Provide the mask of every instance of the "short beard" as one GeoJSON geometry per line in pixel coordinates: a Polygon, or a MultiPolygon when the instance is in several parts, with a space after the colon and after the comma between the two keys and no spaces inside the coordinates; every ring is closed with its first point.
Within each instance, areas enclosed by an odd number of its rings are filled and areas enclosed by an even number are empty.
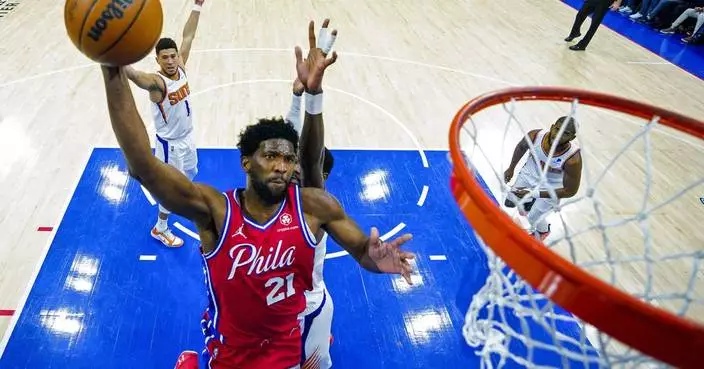
{"type": "Polygon", "coordinates": [[[253,188],[255,192],[260,198],[263,202],[269,205],[273,205],[279,203],[285,199],[286,195],[286,191],[283,191],[279,194],[274,194],[266,184],[266,183],[253,178],[252,183],[253,188]]]}

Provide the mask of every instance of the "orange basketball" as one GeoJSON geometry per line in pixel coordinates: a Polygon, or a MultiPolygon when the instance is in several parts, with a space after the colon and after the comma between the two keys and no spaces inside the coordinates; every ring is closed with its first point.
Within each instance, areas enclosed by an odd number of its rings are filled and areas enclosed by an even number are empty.
{"type": "Polygon", "coordinates": [[[162,8],[159,0],[66,0],[64,11],[65,26],[68,34],[74,45],[84,54],[91,59],[101,64],[117,66],[128,65],[138,61],[146,56],[154,47],[162,32],[163,20],[162,8]]]}

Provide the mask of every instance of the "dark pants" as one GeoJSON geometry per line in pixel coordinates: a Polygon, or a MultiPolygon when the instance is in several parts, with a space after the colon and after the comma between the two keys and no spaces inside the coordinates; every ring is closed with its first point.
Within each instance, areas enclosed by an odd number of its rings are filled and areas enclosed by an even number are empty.
{"type": "Polygon", "coordinates": [[[586,0],[577,14],[571,31],[569,36],[575,36],[579,34],[581,27],[588,15],[592,14],[592,18],[590,27],[584,37],[579,42],[579,44],[585,47],[588,45],[609,9],[614,0],[586,0]]]}

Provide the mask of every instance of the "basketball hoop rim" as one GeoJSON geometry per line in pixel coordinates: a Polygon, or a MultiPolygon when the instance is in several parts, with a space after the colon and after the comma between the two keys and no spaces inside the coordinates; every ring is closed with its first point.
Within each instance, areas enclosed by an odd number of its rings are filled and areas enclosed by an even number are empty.
{"type": "Polygon", "coordinates": [[[605,108],[643,118],[650,122],[654,115],[659,117],[658,123],[680,130],[700,139],[704,139],[704,123],[665,109],[621,97],[591,91],[559,87],[528,86],[493,91],[474,98],[461,107],[453,119],[450,129],[449,140],[450,152],[453,165],[451,184],[454,196],[463,212],[480,236],[495,240],[486,244],[528,283],[559,305],[593,326],[625,344],[666,363],[684,368],[694,367],[701,364],[701,355],[704,350],[704,326],[643,302],[593,276],[546,247],[513,222],[511,218],[493,201],[474,177],[465,163],[460,144],[460,132],[468,117],[488,107],[512,101],[543,101],[572,102],[576,99],[579,104],[605,108]]]}

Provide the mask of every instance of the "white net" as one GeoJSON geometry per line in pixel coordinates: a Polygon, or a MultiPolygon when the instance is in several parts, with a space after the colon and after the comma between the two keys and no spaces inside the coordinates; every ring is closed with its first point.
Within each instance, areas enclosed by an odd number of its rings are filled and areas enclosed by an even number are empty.
{"type": "MultiPolygon", "coordinates": [[[[460,140],[467,166],[477,173],[497,202],[523,228],[538,238],[545,237],[546,233],[534,233],[549,223],[549,232],[543,243],[561,256],[608,283],[644,301],[673,313],[701,323],[704,319],[704,272],[701,267],[704,256],[704,197],[704,143],[696,138],[658,124],[658,116],[648,121],[606,109],[580,105],[576,100],[571,103],[539,101],[514,101],[488,108],[470,117],[464,124],[460,140]],[[557,199],[559,186],[550,178],[549,165],[536,164],[540,172],[530,181],[520,178],[530,171],[522,169],[543,150],[548,164],[561,155],[557,142],[568,127],[562,123],[553,145],[530,142],[528,150],[516,167],[512,180],[505,184],[504,176],[517,144],[533,129],[547,130],[562,115],[578,121],[577,137],[571,145],[579,145],[582,165],[579,191],[573,197],[557,199]],[[551,199],[537,199],[527,215],[504,205],[507,198],[520,205],[530,203],[530,196],[520,199],[510,194],[526,182],[535,199],[539,191],[548,191],[551,199]]],[[[480,243],[486,252],[489,274],[483,287],[474,295],[467,312],[463,333],[467,343],[477,351],[484,368],[518,367],[539,368],[634,368],[667,367],[661,363],[620,343],[557,306],[526,283],[486,246],[480,243]]]]}

